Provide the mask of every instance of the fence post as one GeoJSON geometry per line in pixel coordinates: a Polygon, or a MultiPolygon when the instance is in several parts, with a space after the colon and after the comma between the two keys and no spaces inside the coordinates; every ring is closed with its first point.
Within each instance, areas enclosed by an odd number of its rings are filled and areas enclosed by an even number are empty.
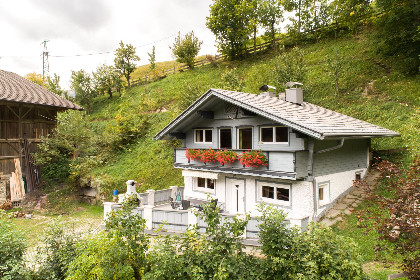
{"type": "Polygon", "coordinates": [[[144,209],[144,219],[146,220],[145,225],[146,225],[146,229],[151,230],[153,229],[153,210],[154,206],[149,205],[145,205],[143,209],[144,209]]]}
{"type": "Polygon", "coordinates": [[[148,203],[147,205],[152,206],[156,205],[153,203],[155,202],[154,198],[155,190],[146,190],[146,191],[148,194],[148,203]]]}

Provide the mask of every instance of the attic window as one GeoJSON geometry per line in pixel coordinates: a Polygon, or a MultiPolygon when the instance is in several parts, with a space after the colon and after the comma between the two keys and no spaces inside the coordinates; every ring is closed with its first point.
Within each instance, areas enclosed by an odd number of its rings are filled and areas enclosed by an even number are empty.
{"type": "Polygon", "coordinates": [[[194,139],[195,143],[212,143],[212,129],[195,129],[194,134],[194,139]]]}
{"type": "Polygon", "coordinates": [[[261,127],[260,130],[260,143],[288,143],[288,127],[282,126],[269,126],[267,127],[261,127]]]}

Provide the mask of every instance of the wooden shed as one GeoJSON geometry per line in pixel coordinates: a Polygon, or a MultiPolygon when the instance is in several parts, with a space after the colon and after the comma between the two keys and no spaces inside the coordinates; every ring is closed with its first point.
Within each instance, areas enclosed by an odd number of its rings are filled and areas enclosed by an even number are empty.
{"type": "Polygon", "coordinates": [[[28,191],[34,187],[33,176],[37,177],[36,171],[33,168],[31,163],[30,154],[37,150],[37,144],[41,142],[41,138],[51,133],[56,126],[57,112],[69,109],[78,110],[83,110],[83,108],[18,75],[14,73],[0,70],[0,176],[3,180],[16,171],[18,164],[22,172],[22,177],[26,180],[28,191]]]}

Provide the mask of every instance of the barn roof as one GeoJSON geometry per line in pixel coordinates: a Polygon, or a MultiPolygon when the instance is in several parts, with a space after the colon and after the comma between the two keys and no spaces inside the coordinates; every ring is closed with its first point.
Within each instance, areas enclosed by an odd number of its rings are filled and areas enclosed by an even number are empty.
{"type": "Polygon", "coordinates": [[[83,108],[73,103],[66,99],[59,96],[44,88],[14,73],[2,70],[0,70],[0,101],[4,101],[49,106],[66,109],[83,110],[83,108]]]}
{"type": "Polygon", "coordinates": [[[289,126],[294,129],[317,139],[322,139],[348,137],[388,137],[399,136],[399,133],[372,124],[307,102],[300,104],[296,104],[274,97],[217,89],[210,89],[195,102],[164,128],[153,139],[168,139],[169,133],[179,131],[182,127],[183,120],[192,114],[208,100],[213,98],[217,98],[240,107],[283,125],[289,126]]]}

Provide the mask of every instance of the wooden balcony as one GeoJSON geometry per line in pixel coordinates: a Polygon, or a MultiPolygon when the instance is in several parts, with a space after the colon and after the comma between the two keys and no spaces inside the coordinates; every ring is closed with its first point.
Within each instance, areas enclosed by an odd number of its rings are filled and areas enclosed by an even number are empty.
{"type": "MultiPolygon", "coordinates": [[[[194,170],[207,171],[223,173],[245,175],[262,177],[275,178],[294,180],[300,179],[306,177],[307,171],[306,173],[308,153],[307,151],[286,152],[276,151],[261,151],[267,157],[267,166],[253,167],[245,167],[236,159],[234,163],[222,165],[218,162],[214,163],[205,163],[198,160],[191,160],[189,163],[186,157],[186,148],[177,148],[174,152],[174,156],[175,168],[194,170]]],[[[247,150],[231,150],[239,154],[247,150]]]]}

